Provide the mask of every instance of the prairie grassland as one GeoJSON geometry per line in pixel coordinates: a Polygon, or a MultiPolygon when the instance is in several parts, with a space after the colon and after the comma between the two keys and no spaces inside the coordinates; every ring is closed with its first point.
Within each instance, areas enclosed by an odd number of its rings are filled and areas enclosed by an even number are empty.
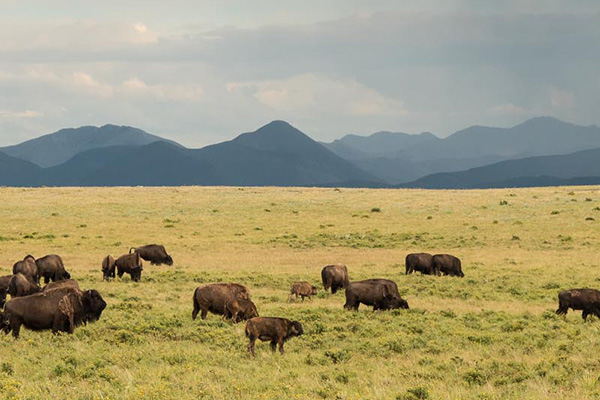
{"type": "Polygon", "coordinates": [[[8,399],[291,399],[583,399],[600,397],[600,320],[584,323],[579,314],[571,313],[564,319],[555,315],[558,291],[575,287],[600,287],[600,187],[453,191],[272,188],[193,188],[86,188],[0,189],[0,273],[9,275],[13,263],[27,255],[61,254],[69,271],[85,287],[99,290],[109,305],[99,322],[77,329],[73,336],[22,330],[20,340],[0,336],[0,397],[8,399]],[[234,325],[210,314],[206,320],[191,321],[192,293],[199,284],[231,280],[248,286],[262,316],[284,316],[303,322],[305,335],[288,341],[284,357],[270,353],[267,343],[258,343],[256,360],[247,355],[243,324],[234,325]],[[321,292],[310,303],[286,303],[290,283],[304,279],[320,285],[320,269],[328,263],[346,263],[352,280],[374,277],[393,278],[412,308],[407,311],[375,312],[363,308],[357,313],[343,311],[344,294],[328,295],[321,292]],[[125,254],[130,247],[154,242],[164,244],[176,262],[173,267],[146,265],[140,284],[126,279],[102,283],[100,266],[103,256],[125,254]],[[447,252],[461,257],[466,278],[404,275],[404,255],[413,251],[447,252]]]}

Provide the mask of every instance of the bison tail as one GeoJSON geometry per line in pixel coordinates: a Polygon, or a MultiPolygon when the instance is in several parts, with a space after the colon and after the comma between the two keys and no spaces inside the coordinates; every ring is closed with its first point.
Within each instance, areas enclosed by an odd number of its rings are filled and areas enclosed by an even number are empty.
{"type": "Polygon", "coordinates": [[[250,332],[248,325],[248,321],[245,326],[245,333],[246,337],[250,338],[251,335],[250,332]]]}
{"type": "Polygon", "coordinates": [[[196,288],[195,292],[194,290],[193,301],[193,308],[192,319],[195,320],[200,310],[200,305],[197,299],[197,293],[199,289],[200,288],[196,288]]]}

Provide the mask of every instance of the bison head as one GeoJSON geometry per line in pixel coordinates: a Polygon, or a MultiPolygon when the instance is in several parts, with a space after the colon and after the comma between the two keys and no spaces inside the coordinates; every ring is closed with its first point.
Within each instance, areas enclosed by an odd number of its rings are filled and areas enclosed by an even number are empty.
{"type": "Polygon", "coordinates": [[[107,304],[103,299],[99,292],[95,290],[88,290],[83,293],[83,313],[84,311],[83,320],[85,322],[92,322],[98,320],[100,317],[107,304]]]}
{"type": "Polygon", "coordinates": [[[62,270],[64,271],[57,273],[57,279],[55,280],[67,280],[71,279],[71,275],[66,270],[62,270]]]}
{"type": "Polygon", "coordinates": [[[317,293],[317,287],[313,286],[311,286],[311,295],[316,295],[317,293]]]}
{"type": "Polygon", "coordinates": [[[167,255],[166,260],[166,262],[165,262],[168,266],[172,266],[173,264],[173,260],[171,256],[169,255],[167,255]]]}
{"type": "Polygon", "coordinates": [[[132,269],[131,273],[131,277],[134,282],[138,282],[141,278],[141,275],[143,268],[144,267],[140,266],[133,269],[132,269]]]}
{"type": "Polygon", "coordinates": [[[296,321],[292,321],[292,325],[291,325],[289,333],[290,333],[290,336],[299,336],[303,334],[304,333],[303,328],[300,322],[296,321]]]}

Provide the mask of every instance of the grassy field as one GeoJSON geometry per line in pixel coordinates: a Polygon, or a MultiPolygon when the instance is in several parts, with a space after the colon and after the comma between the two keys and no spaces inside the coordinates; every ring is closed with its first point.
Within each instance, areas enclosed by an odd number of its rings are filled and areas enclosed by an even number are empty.
{"type": "Polygon", "coordinates": [[[452,191],[271,188],[126,188],[0,189],[0,274],[9,274],[13,263],[30,253],[37,257],[53,253],[61,254],[68,269],[84,288],[97,288],[108,304],[100,322],[76,329],[74,336],[22,330],[20,339],[0,336],[0,399],[405,399],[600,399],[600,321],[583,322],[578,311],[564,318],[554,315],[559,290],[576,287],[600,287],[600,188],[596,187],[452,191]],[[280,316],[302,321],[306,335],[288,341],[284,357],[270,352],[268,343],[258,342],[256,359],[247,355],[243,324],[234,325],[210,314],[206,320],[191,321],[193,291],[200,283],[235,281],[248,286],[262,316],[280,316]],[[343,311],[344,294],[320,294],[308,303],[286,303],[289,288],[292,282],[305,279],[321,286],[320,269],[330,263],[346,263],[352,281],[376,276],[395,280],[411,310],[374,313],[362,306],[358,313],[343,311]],[[175,261],[174,267],[145,265],[141,283],[126,279],[103,283],[100,268],[103,256],[125,254],[130,247],[155,242],[164,244],[175,261]],[[465,278],[404,275],[404,256],[414,251],[447,252],[462,258],[465,278]]]}

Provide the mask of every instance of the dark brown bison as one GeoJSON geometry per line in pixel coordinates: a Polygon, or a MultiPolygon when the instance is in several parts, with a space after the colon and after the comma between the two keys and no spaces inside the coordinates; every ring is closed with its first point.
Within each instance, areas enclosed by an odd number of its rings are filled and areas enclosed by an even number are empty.
{"type": "Polygon", "coordinates": [[[65,280],[54,282],[52,282],[47,284],[42,288],[42,292],[47,292],[47,291],[59,288],[67,288],[80,289],[80,288],[76,280],[72,279],[67,279],[69,280],[65,280]]]}
{"type": "Polygon", "coordinates": [[[385,279],[370,279],[365,281],[350,282],[346,290],[346,302],[344,306],[345,309],[357,311],[361,303],[366,305],[373,306],[373,310],[405,309],[409,308],[408,303],[400,297],[395,282],[385,279]]]}
{"type": "Polygon", "coordinates": [[[256,317],[247,321],[245,328],[245,334],[250,339],[247,347],[253,356],[255,356],[255,343],[257,339],[264,341],[270,341],[271,350],[275,353],[277,345],[279,346],[279,353],[284,354],[283,344],[289,339],[295,336],[299,336],[304,333],[303,328],[300,322],[283,318],[267,317],[256,317]]]}
{"type": "Polygon", "coordinates": [[[39,276],[35,258],[31,255],[28,255],[21,261],[16,262],[13,266],[13,274],[21,273],[27,277],[31,281],[39,285],[39,276]]]}
{"type": "Polygon", "coordinates": [[[192,317],[194,321],[201,310],[201,318],[205,319],[208,312],[220,315],[225,314],[225,305],[228,300],[242,299],[249,300],[250,298],[249,290],[245,286],[234,283],[216,283],[198,287],[195,291],[193,298],[193,310],[192,317]]]}
{"type": "Polygon", "coordinates": [[[295,301],[297,301],[299,295],[303,302],[306,296],[311,300],[311,296],[317,294],[317,288],[309,283],[310,282],[297,282],[292,285],[288,298],[288,302],[291,301],[291,297],[295,295],[295,301]]]}
{"type": "Polygon", "coordinates": [[[50,280],[54,282],[71,278],[70,274],[65,270],[63,261],[60,256],[55,254],[51,254],[38,259],[35,261],[38,271],[38,275],[40,279],[43,277],[46,284],[50,282],[50,280]]]}
{"type": "Polygon", "coordinates": [[[21,325],[33,330],[43,330],[52,329],[53,333],[62,332],[72,333],[76,326],[98,320],[107,304],[96,290],[88,290],[83,292],[77,289],[67,288],[60,288],[28,296],[11,299],[6,305],[4,312],[0,314],[0,321],[2,321],[2,328],[7,335],[11,330],[16,339],[19,335],[21,325]]]}
{"type": "Polygon", "coordinates": [[[331,288],[332,295],[336,293],[338,289],[345,288],[347,287],[349,281],[347,267],[341,264],[335,264],[333,265],[329,265],[324,267],[321,272],[322,281],[325,292],[331,288]]]}
{"type": "Polygon", "coordinates": [[[563,291],[558,294],[559,303],[559,307],[556,311],[557,314],[562,315],[566,315],[569,308],[576,310],[582,310],[582,317],[585,321],[588,315],[592,314],[599,318],[600,318],[600,291],[593,289],[582,288],[584,289],[572,289],[563,291]]]}
{"type": "Polygon", "coordinates": [[[165,247],[163,245],[151,244],[140,247],[134,248],[135,247],[130,248],[130,254],[133,252],[140,254],[141,258],[151,263],[151,265],[157,265],[166,264],[169,266],[173,266],[173,260],[171,256],[167,254],[165,247]]]}
{"type": "Polygon", "coordinates": [[[132,254],[127,254],[120,257],[115,261],[115,263],[117,270],[117,274],[119,278],[122,278],[123,274],[126,273],[130,274],[131,278],[134,282],[138,282],[140,280],[143,267],[140,255],[137,252],[132,254]]]}
{"type": "Polygon", "coordinates": [[[115,278],[115,271],[116,267],[115,260],[111,255],[108,255],[103,259],[102,264],[103,280],[107,280],[107,281],[111,278],[115,278]]]}
{"type": "Polygon", "coordinates": [[[411,253],[406,256],[405,261],[405,274],[407,275],[412,273],[416,271],[420,272],[425,275],[439,275],[439,271],[436,271],[434,267],[432,255],[427,253],[411,253]]]}
{"type": "Polygon", "coordinates": [[[239,298],[227,300],[225,304],[225,310],[223,315],[223,319],[231,319],[233,323],[237,323],[243,320],[247,320],[259,316],[257,309],[255,305],[251,300],[247,300],[239,298]]]}
{"type": "Polygon", "coordinates": [[[461,261],[457,257],[447,254],[438,254],[433,256],[433,263],[435,271],[436,271],[440,274],[451,276],[465,277],[461,267],[461,261]]]}
{"type": "Polygon", "coordinates": [[[4,276],[0,276],[0,309],[2,309],[6,300],[6,295],[8,291],[9,282],[13,276],[14,275],[8,275],[4,276]]]}
{"type": "Polygon", "coordinates": [[[18,274],[13,275],[9,283],[8,288],[8,292],[11,296],[11,298],[18,297],[27,296],[41,291],[41,287],[34,283],[29,280],[26,276],[21,273],[16,273],[18,274]]]}

